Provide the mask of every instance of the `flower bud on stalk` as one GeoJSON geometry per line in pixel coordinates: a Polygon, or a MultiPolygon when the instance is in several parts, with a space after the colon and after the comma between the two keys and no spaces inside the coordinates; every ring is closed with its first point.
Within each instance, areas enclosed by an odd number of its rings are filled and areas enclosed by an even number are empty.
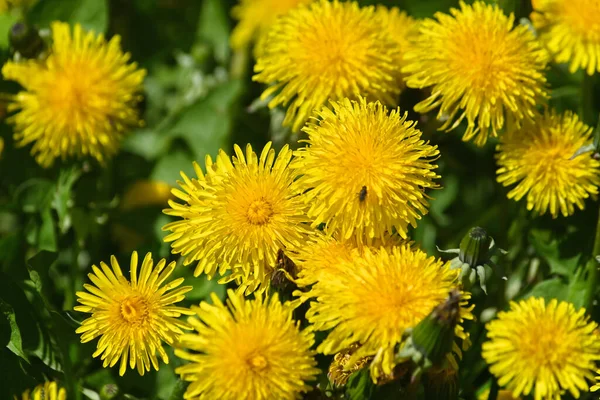
{"type": "Polygon", "coordinates": [[[12,27],[9,34],[9,40],[12,48],[23,57],[29,59],[36,58],[44,51],[46,46],[43,40],[39,34],[38,30],[22,22],[17,22],[12,27]]]}
{"type": "Polygon", "coordinates": [[[438,248],[438,251],[446,253],[458,254],[458,256],[451,260],[451,269],[461,269],[459,278],[465,290],[469,290],[478,280],[482,290],[487,294],[487,283],[491,277],[493,272],[492,267],[499,269],[490,258],[498,252],[506,254],[504,250],[497,248],[494,241],[482,227],[473,227],[461,240],[459,249],[442,250],[438,248]]]}
{"type": "Polygon", "coordinates": [[[455,337],[455,329],[460,317],[460,293],[456,288],[449,293],[447,300],[437,306],[433,311],[411,330],[410,335],[405,345],[400,351],[396,357],[400,359],[410,359],[418,366],[413,373],[413,380],[423,372],[434,366],[442,366],[445,362],[446,356],[452,349],[455,337]]]}
{"type": "Polygon", "coordinates": [[[441,368],[442,369],[433,368],[424,376],[423,385],[426,399],[447,400],[458,400],[459,396],[458,379],[458,371],[451,367],[441,368]]]}

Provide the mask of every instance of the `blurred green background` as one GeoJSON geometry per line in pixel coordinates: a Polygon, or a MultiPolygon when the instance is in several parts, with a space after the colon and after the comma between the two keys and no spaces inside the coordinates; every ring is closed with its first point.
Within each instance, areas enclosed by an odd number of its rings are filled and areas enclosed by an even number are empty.
{"type": "MultiPolygon", "coordinates": [[[[140,66],[148,70],[143,108],[146,126],[128,135],[119,154],[104,168],[87,161],[64,163],[47,170],[40,168],[29,154],[29,148],[14,149],[10,125],[1,124],[0,133],[6,144],[0,159],[0,309],[0,399],[6,399],[47,379],[59,379],[69,390],[69,399],[97,399],[105,384],[113,383],[131,399],[180,399],[184,387],[172,371],[180,361],[171,355],[171,364],[140,378],[134,370],[119,378],[117,369],[102,369],[100,360],[91,358],[96,342],[81,345],[74,331],[83,317],[72,311],[76,291],[81,289],[92,264],[107,261],[112,253],[125,264],[133,250],[175,260],[160,228],[171,219],[161,213],[166,204],[128,206],[122,202],[128,190],[139,180],[152,180],[175,186],[180,172],[193,173],[192,161],[203,163],[206,155],[216,156],[219,147],[230,153],[234,142],[261,147],[270,139],[280,148],[286,142],[296,146],[297,137],[281,127],[282,109],[270,110],[256,100],[263,88],[252,80],[252,54],[232,54],[228,41],[234,22],[229,15],[234,0],[41,0],[24,16],[28,22],[45,29],[53,19],[82,24],[85,28],[122,37],[122,46],[140,66]]],[[[443,249],[455,247],[472,226],[483,226],[509,254],[501,262],[508,280],[491,288],[489,295],[478,301],[475,315],[484,322],[511,299],[534,295],[565,299],[582,306],[585,277],[581,270],[592,247],[597,204],[589,200],[586,209],[569,218],[533,218],[523,204],[506,199],[507,190],[495,182],[494,139],[482,149],[461,141],[461,129],[448,133],[438,132],[434,114],[418,115],[411,108],[427,94],[417,90],[405,90],[398,101],[430,141],[440,147],[439,171],[443,188],[429,193],[432,197],[430,212],[411,233],[412,238],[431,255],[440,256],[435,245],[443,249]]],[[[550,65],[547,74],[552,93],[550,105],[560,110],[573,109],[590,125],[596,124],[598,97],[597,83],[580,72],[571,76],[564,65],[550,65]]],[[[474,346],[466,353],[460,373],[464,399],[474,398],[476,391],[488,383],[490,376],[479,354],[483,328],[481,323],[472,327],[474,346]]],[[[436,10],[444,12],[459,2],[450,0],[365,0],[358,3],[397,6],[418,18],[431,17],[436,10]]],[[[191,276],[192,268],[180,267],[174,272],[195,288],[187,297],[187,304],[201,302],[212,290],[223,296],[225,288],[212,281],[191,276]]],[[[0,55],[4,61],[10,57],[7,32],[20,16],[11,14],[0,16],[0,55]]],[[[497,1],[508,12],[515,12],[518,18],[528,16],[529,1],[497,1]]],[[[19,89],[13,82],[0,82],[2,92],[14,93],[19,89]]]]}

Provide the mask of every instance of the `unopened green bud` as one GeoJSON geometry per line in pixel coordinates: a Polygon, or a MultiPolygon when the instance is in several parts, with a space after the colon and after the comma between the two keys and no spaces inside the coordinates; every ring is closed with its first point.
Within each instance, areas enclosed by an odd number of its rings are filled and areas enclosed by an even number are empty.
{"type": "Polygon", "coordinates": [[[459,259],[464,263],[468,264],[473,267],[479,265],[485,264],[489,258],[489,251],[492,240],[491,238],[483,228],[479,227],[473,227],[466,236],[465,235],[461,241],[460,246],[459,259]]]}
{"type": "Polygon", "coordinates": [[[456,370],[451,367],[445,368],[433,368],[424,375],[423,384],[425,394],[424,399],[448,400],[458,400],[459,396],[458,381],[458,374],[456,370]]]}
{"type": "Polygon", "coordinates": [[[441,363],[445,358],[446,354],[451,351],[455,337],[455,329],[460,317],[460,293],[455,288],[449,295],[446,301],[438,306],[412,330],[412,342],[415,348],[427,359],[434,365],[441,363]]]}
{"type": "Polygon", "coordinates": [[[115,398],[119,394],[119,390],[117,385],[113,384],[106,384],[101,388],[100,393],[100,398],[103,400],[110,400],[115,398]]]}
{"type": "Polygon", "coordinates": [[[32,27],[22,22],[17,22],[12,27],[9,33],[9,40],[11,45],[14,50],[19,52],[22,57],[27,58],[37,58],[45,48],[45,44],[38,31],[32,27]]]}

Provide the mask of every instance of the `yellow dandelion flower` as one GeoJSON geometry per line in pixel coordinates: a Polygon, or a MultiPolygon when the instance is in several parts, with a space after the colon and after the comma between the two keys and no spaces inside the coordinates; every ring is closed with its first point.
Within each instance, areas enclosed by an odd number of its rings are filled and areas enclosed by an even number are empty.
{"type": "Polygon", "coordinates": [[[172,243],[172,253],[185,255],[184,266],[197,261],[194,276],[205,273],[211,278],[219,268],[220,274],[237,265],[267,286],[279,249],[295,248],[305,241],[310,231],[304,212],[305,206],[292,188],[295,176],[289,165],[292,158],[292,152],[287,145],[276,155],[269,142],[258,157],[249,144],[246,148],[245,156],[239,146],[234,146],[235,155],[231,158],[221,149],[214,165],[209,156],[206,161],[206,176],[196,163],[194,167],[198,178],[191,180],[182,172],[183,182],[178,182],[183,191],[175,189],[172,193],[185,204],[169,201],[170,208],[163,211],[168,214],[182,219],[163,226],[163,230],[172,232],[164,240],[172,243]]]}
{"type": "Polygon", "coordinates": [[[314,0],[239,0],[239,3],[233,7],[231,13],[234,19],[239,21],[233,30],[230,39],[231,47],[235,49],[239,49],[264,36],[268,30],[280,15],[284,14],[295,7],[302,4],[306,4],[314,0]]]}
{"type": "Polygon", "coordinates": [[[595,331],[597,324],[585,317],[585,309],[576,310],[572,304],[553,299],[547,304],[543,298],[530,298],[517,303],[511,302],[509,311],[499,313],[497,318],[487,324],[488,336],[489,340],[483,344],[482,351],[483,358],[490,366],[490,372],[498,378],[498,384],[512,391],[515,397],[532,393],[535,400],[548,399],[560,399],[562,390],[568,390],[575,398],[579,397],[581,391],[587,391],[589,386],[586,380],[593,380],[596,360],[600,359],[600,341],[595,331]]]}
{"type": "Polygon", "coordinates": [[[368,248],[375,251],[381,247],[391,250],[395,246],[399,246],[403,244],[412,245],[396,235],[386,235],[382,238],[374,241],[369,245],[365,245],[355,237],[342,241],[338,240],[335,236],[328,236],[320,233],[316,233],[300,247],[288,255],[295,263],[298,268],[298,284],[306,286],[311,284],[315,281],[325,281],[327,278],[327,274],[337,274],[338,270],[334,267],[342,261],[351,262],[355,252],[361,254],[368,248]]]}
{"type": "Polygon", "coordinates": [[[147,206],[166,205],[169,199],[174,198],[171,194],[172,187],[168,184],[160,181],[146,180],[138,180],[131,185],[124,194],[121,206],[124,210],[147,206]]]}
{"type": "Polygon", "coordinates": [[[534,210],[541,215],[549,211],[555,219],[560,212],[564,217],[573,214],[576,206],[580,209],[584,209],[584,200],[590,196],[598,193],[600,161],[594,159],[587,154],[570,159],[581,146],[591,143],[592,129],[580,121],[576,115],[568,111],[562,114],[551,111],[538,118],[535,124],[527,124],[521,129],[509,132],[501,137],[501,140],[497,147],[498,181],[505,186],[517,184],[508,194],[508,198],[519,200],[526,196],[527,210],[534,210]]]}
{"type": "Polygon", "coordinates": [[[590,389],[590,391],[594,392],[600,390],[600,370],[597,370],[596,372],[597,376],[595,378],[595,383],[590,389]]]}
{"type": "Polygon", "coordinates": [[[600,3],[596,0],[534,0],[532,3],[534,11],[531,15],[531,20],[534,26],[538,31],[540,41],[545,44],[553,56],[555,61],[559,63],[570,63],[569,69],[572,74],[579,69],[585,70],[588,75],[593,75],[596,71],[600,72],[600,3]]]}
{"type": "MultiPolygon", "coordinates": [[[[515,397],[513,396],[511,391],[505,390],[499,390],[497,396],[496,400],[522,400],[521,397],[515,397]]],[[[477,397],[478,400],[488,400],[490,391],[491,390],[487,389],[479,394],[477,397]]]]}
{"type": "Polygon", "coordinates": [[[404,87],[404,78],[400,71],[406,64],[404,56],[410,47],[412,42],[418,33],[418,22],[404,11],[400,11],[397,7],[388,8],[379,4],[376,9],[376,15],[380,20],[389,37],[393,40],[397,48],[397,52],[395,58],[394,63],[397,67],[397,84],[400,88],[404,87]]]}
{"type": "MultiPolygon", "coordinates": [[[[67,396],[66,390],[63,388],[59,388],[57,382],[48,382],[48,381],[43,384],[36,386],[33,391],[27,390],[22,394],[22,400],[66,400],[67,396]]],[[[16,396],[13,399],[18,400],[16,396]]]]}
{"type": "Polygon", "coordinates": [[[506,16],[497,5],[489,5],[477,0],[473,5],[460,4],[460,9],[450,9],[451,15],[435,13],[436,20],[428,19],[420,23],[420,33],[404,58],[408,64],[403,70],[406,75],[407,86],[415,88],[432,88],[431,96],[414,107],[416,111],[424,113],[440,107],[437,118],[446,121],[440,129],[453,130],[466,118],[467,126],[463,140],[472,140],[481,147],[486,143],[488,136],[496,137],[499,130],[505,126],[505,122],[519,123],[522,119],[531,119],[534,115],[536,104],[547,97],[543,72],[547,62],[547,54],[538,44],[533,34],[524,26],[514,26],[514,15],[506,16]]]}
{"type": "Polygon", "coordinates": [[[175,349],[175,355],[192,363],[175,369],[183,380],[192,381],[184,396],[187,399],[256,400],[299,398],[299,393],[308,391],[310,387],[305,382],[313,380],[319,372],[314,359],[314,352],[310,350],[314,342],[314,335],[307,330],[301,331],[298,324],[292,318],[292,309],[280,303],[277,295],[267,298],[260,296],[252,300],[246,300],[241,293],[228,290],[228,306],[224,305],[216,295],[212,294],[212,304],[204,303],[192,308],[197,317],[187,319],[197,332],[182,335],[180,342],[182,349],[175,349]]]}
{"type": "MultiPolygon", "coordinates": [[[[450,269],[449,264],[428,256],[423,251],[411,249],[408,244],[387,250],[381,247],[377,252],[366,247],[361,255],[357,252],[352,255],[352,260],[343,260],[330,267],[338,273],[330,274],[324,281],[319,270],[312,274],[312,269],[302,270],[304,280],[299,284],[309,289],[305,292],[296,291],[296,295],[314,299],[306,315],[315,330],[329,331],[328,335],[316,350],[325,354],[333,354],[359,343],[360,347],[353,352],[348,364],[352,365],[361,358],[375,356],[375,360],[371,367],[372,376],[391,375],[394,365],[394,348],[405,341],[405,330],[414,326],[430,313],[436,306],[447,299],[449,293],[457,284],[458,271],[450,269]]],[[[462,338],[467,338],[462,329],[457,329],[457,334],[462,338]]],[[[469,311],[465,310],[460,318],[470,318],[469,311]]]]}
{"type": "Polygon", "coordinates": [[[385,30],[381,29],[381,20],[376,16],[374,7],[360,8],[356,2],[345,2],[320,0],[294,9],[277,20],[265,39],[264,50],[256,62],[254,80],[272,85],[262,93],[261,99],[273,97],[269,103],[271,108],[281,105],[288,107],[283,123],[284,127],[291,124],[294,131],[298,131],[316,108],[320,108],[328,99],[340,100],[347,97],[365,96],[389,104],[394,104],[400,91],[396,79],[398,68],[396,62],[397,46],[385,30]]]}
{"type": "Polygon", "coordinates": [[[119,375],[125,374],[128,363],[131,369],[136,368],[140,375],[150,370],[150,365],[158,371],[159,365],[156,352],[165,364],[169,362],[168,357],[162,346],[163,341],[170,345],[174,344],[182,333],[182,329],[190,329],[187,324],[176,319],[183,314],[192,315],[191,310],[173,305],[184,299],[191,286],[178,287],[184,282],[182,277],[163,285],[175,267],[175,261],[167,265],[165,259],[161,259],[154,267],[151,253],[146,254],[138,275],[138,252],[132,252],[130,267],[131,282],[125,278],[115,257],[111,257],[111,268],[101,261],[100,268],[92,265],[93,273],[87,274],[94,285],[84,284],[85,292],[77,292],[78,300],[82,305],[74,307],[76,311],[93,314],[75,331],[81,334],[81,342],[85,343],[100,337],[94,357],[101,356],[103,367],[112,367],[120,360],[119,375]]]}
{"type": "Polygon", "coordinates": [[[307,146],[295,152],[296,159],[291,165],[301,175],[296,183],[303,199],[309,205],[308,216],[313,219],[313,227],[325,222],[329,233],[339,232],[339,239],[345,240],[351,237],[380,238],[394,229],[405,239],[408,224],[416,227],[416,221],[427,212],[428,201],[424,189],[437,187],[433,180],[440,177],[433,171],[438,167],[432,162],[440,155],[436,147],[421,139],[421,132],[414,127],[415,123],[400,115],[400,109],[389,111],[379,103],[368,103],[363,99],[357,102],[346,99],[341,102],[331,102],[331,108],[324,107],[304,129],[308,135],[307,146]]]}
{"type": "Polygon", "coordinates": [[[15,125],[15,138],[20,147],[34,142],[31,151],[38,163],[45,167],[51,166],[56,158],[64,159],[74,156],[91,156],[101,162],[117,152],[121,138],[127,130],[140,124],[136,107],[139,100],[145,71],[137,69],[136,63],[128,63],[130,56],[120,50],[120,36],[115,36],[108,42],[100,35],[84,32],[80,25],[75,25],[72,31],[68,24],[55,21],[51,26],[53,43],[48,57],[44,61],[32,60],[20,62],[9,61],[1,68],[4,79],[17,81],[25,90],[18,93],[9,107],[9,111],[19,111],[8,120],[15,125]]]}

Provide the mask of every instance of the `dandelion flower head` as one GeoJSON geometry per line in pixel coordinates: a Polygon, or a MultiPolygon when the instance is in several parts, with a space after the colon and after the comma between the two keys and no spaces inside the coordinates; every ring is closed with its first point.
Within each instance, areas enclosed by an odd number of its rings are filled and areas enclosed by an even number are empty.
{"type": "Polygon", "coordinates": [[[338,233],[341,241],[354,236],[368,240],[383,237],[394,229],[405,239],[408,223],[414,227],[421,216],[427,213],[428,204],[425,189],[438,187],[434,180],[439,177],[434,171],[438,166],[432,162],[440,155],[438,149],[421,138],[421,132],[415,128],[415,123],[402,116],[399,109],[389,112],[379,103],[368,103],[363,99],[357,102],[346,99],[340,102],[331,102],[330,108],[324,107],[304,129],[308,135],[307,146],[297,151],[292,167],[301,175],[296,183],[303,199],[309,205],[308,216],[313,219],[313,227],[325,222],[327,233],[338,233]]]}
{"type": "Polygon", "coordinates": [[[499,313],[497,319],[487,323],[488,341],[483,344],[482,351],[483,358],[490,366],[490,372],[498,378],[498,384],[512,391],[515,397],[532,395],[535,400],[548,399],[560,399],[562,390],[567,390],[576,398],[589,388],[587,380],[594,380],[595,361],[600,359],[600,340],[594,331],[597,327],[596,323],[588,320],[583,309],[576,310],[572,304],[553,299],[548,303],[542,298],[532,297],[517,303],[511,302],[509,311],[499,313]]]}
{"type": "MultiPolygon", "coordinates": [[[[394,366],[394,346],[404,343],[405,330],[416,325],[439,304],[447,299],[449,292],[457,285],[457,270],[451,270],[448,263],[444,263],[406,244],[389,250],[382,248],[376,251],[366,248],[362,255],[354,253],[351,260],[342,260],[333,267],[338,274],[329,274],[327,280],[322,280],[319,269],[310,281],[311,270],[306,270],[303,283],[308,289],[305,296],[314,298],[306,315],[315,330],[329,331],[328,335],[316,350],[325,354],[333,354],[357,344],[361,346],[351,355],[350,366],[363,357],[375,356],[377,363],[371,366],[371,374],[375,379],[382,374],[390,375],[394,366]]],[[[466,338],[461,328],[456,332],[466,338]]],[[[467,311],[463,317],[469,317],[467,311]]]]}
{"type": "MultiPolygon", "coordinates": [[[[35,387],[32,391],[26,390],[22,395],[21,400],[67,400],[67,394],[65,388],[59,388],[57,382],[52,382],[48,381],[35,387]]],[[[16,396],[13,399],[18,400],[16,396]]]]}
{"type": "Polygon", "coordinates": [[[279,250],[297,247],[302,244],[310,233],[304,205],[292,187],[295,176],[289,166],[293,152],[285,145],[277,155],[269,142],[258,156],[248,144],[245,154],[238,146],[234,146],[235,155],[231,159],[224,151],[220,151],[215,163],[207,156],[205,175],[195,163],[196,179],[191,179],[182,173],[183,182],[178,182],[183,190],[174,190],[173,194],[185,203],[181,204],[174,201],[169,202],[170,208],[163,212],[182,219],[163,226],[163,230],[171,232],[164,240],[172,243],[172,251],[183,255],[185,266],[197,261],[194,276],[205,273],[211,278],[219,268],[220,275],[235,266],[241,266],[250,275],[267,284],[279,250]]]}
{"type": "Polygon", "coordinates": [[[310,349],[314,342],[314,335],[306,330],[302,331],[292,317],[292,309],[281,303],[276,294],[269,298],[258,296],[252,300],[245,299],[241,293],[229,290],[228,295],[228,306],[224,305],[215,294],[211,295],[213,304],[204,303],[192,308],[196,315],[188,320],[196,331],[181,336],[181,349],[174,350],[177,356],[192,363],[175,369],[184,381],[192,381],[183,397],[196,399],[249,400],[294,399],[311,388],[306,382],[313,380],[319,372],[313,353],[310,349]]]}
{"type": "Polygon", "coordinates": [[[555,61],[559,63],[569,63],[569,69],[572,74],[579,69],[584,69],[589,76],[600,71],[600,3],[596,0],[535,0],[531,2],[534,10],[530,17],[534,27],[538,30],[539,38],[553,55],[555,61]]]}
{"type": "Polygon", "coordinates": [[[503,135],[497,147],[498,181],[505,186],[517,184],[507,195],[517,201],[526,196],[527,210],[534,210],[541,215],[549,211],[555,219],[560,212],[564,217],[573,214],[576,206],[580,209],[584,209],[584,200],[590,196],[598,193],[600,161],[594,159],[587,153],[570,159],[581,146],[591,143],[592,129],[579,120],[576,114],[569,111],[561,114],[551,111],[538,118],[535,123],[528,123],[521,129],[503,135]]]}
{"type": "Polygon", "coordinates": [[[136,368],[140,375],[150,370],[150,365],[157,371],[159,367],[157,352],[164,363],[168,363],[168,357],[162,346],[162,342],[173,345],[185,329],[189,329],[188,325],[177,319],[183,314],[193,314],[188,309],[173,305],[185,299],[185,293],[193,290],[191,286],[178,287],[183,283],[183,277],[164,284],[176,266],[174,261],[167,265],[165,259],[161,259],[154,267],[150,252],[146,254],[138,274],[138,253],[133,251],[130,263],[131,282],[125,278],[115,257],[111,257],[111,268],[101,261],[100,268],[93,266],[93,272],[88,275],[93,284],[84,284],[85,292],[77,292],[79,305],[74,310],[91,314],[75,332],[82,334],[81,339],[83,344],[100,336],[94,357],[101,356],[104,367],[112,367],[120,360],[119,374],[124,375],[128,364],[131,369],[136,368]]]}
{"type": "Polygon", "coordinates": [[[386,29],[389,36],[395,43],[397,47],[397,51],[394,63],[397,67],[397,84],[399,88],[404,88],[404,78],[400,71],[406,64],[404,58],[404,54],[408,52],[412,42],[418,34],[418,22],[405,12],[400,10],[396,7],[388,8],[382,5],[378,5],[376,9],[376,15],[380,20],[384,29],[386,29]]]}
{"type": "Polygon", "coordinates": [[[394,104],[400,91],[396,79],[399,67],[395,64],[398,50],[396,44],[382,27],[373,7],[359,7],[356,2],[347,2],[319,0],[292,10],[277,20],[267,35],[263,51],[256,63],[254,80],[270,85],[262,94],[261,99],[272,98],[268,105],[272,108],[281,105],[288,108],[282,125],[292,125],[293,131],[298,131],[314,110],[320,107],[329,99],[340,100],[347,97],[354,98],[363,96],[389,104],[394,104]]]}
{"type": "MultiPolygon", "coordinates": [[[[322,233],[319,233],[314,235],[304,244],[289,255],[297,265],[299,271],[297,283],[301,286],[307,286],[317,281],[327,281],[329,273],[335,275],[338,273],[337,264],[343,261],[351,262],[355,254],[362,255],[366,249],[375,251],[382,247],[390,250],[394,247],[404,244],[412,245],[397,235],[386,234],[383,238],[374,241],[368,245],[364,244],[355,237],[345,240],[338,240],[335,236],[329,236],[322,233]]],[[[303,297],[300,291],[298,294],[303,297]]]]}
{"type": "Polygon", "coordinates": [[[280,15],[284,14],[295,7],[302,4],[306,4],[315,0],[239,0],[238,4],[232,8],[232,14],[233,18],[239,21],[232,33],[230,39],[231,47],[235,49],[243,48],[255,40],[260,40],[280,15]]]}
{"type": "Polygon", "coordinates": [[[102,162],[118,151],[121,138],[128,130],[141,124],[136,106],[141,99],[142,82],[146,71],[138,69],[136,63],[129,63],[129,54],[121,52],[119,35],[106,42],[103,36],[83,31],[80,25],[75,25],[72,30],[67,23],[55,22],[51,26],[53,42],[48,57],[43,60],[9,61],[1,68],[4,79],[17,81],[24,89],[15,96],[8,110],[18,112],[9,119],[15,126],[15,137],[17,144],[23,146],[33,143],[31,151],[38,163],[45,167],[52,165],[56,158],[64,159],[75,156],[90,156],[102,162]]]}
{"type": "Polygon", "coordinates": [[[477,1],[472,5],[460,4],[460,9],[450,9],[451,15],[437,12],[434,19],[423,20],[420,24],[420,33],[405,56],[407,65],[403,70],[408,88],[432,88],[430,97],[414,106],[417,112],[425,113],[439,107],[438,119],[446,121],[440,129],[445,130],[455,129],[465,118],[467,125],[463,140],[474,140],[475,144],[483,147],[489,136],[496,137],[507,121],[519,123],[522,119],[532,119],[537,103],[547,97],[543,72],[547,61],[547,54],[538,44],[533,34],[524,26],[514,26],[514,15],[506,16],[497,5],[487,5],[481,1],[477,1]]]}

